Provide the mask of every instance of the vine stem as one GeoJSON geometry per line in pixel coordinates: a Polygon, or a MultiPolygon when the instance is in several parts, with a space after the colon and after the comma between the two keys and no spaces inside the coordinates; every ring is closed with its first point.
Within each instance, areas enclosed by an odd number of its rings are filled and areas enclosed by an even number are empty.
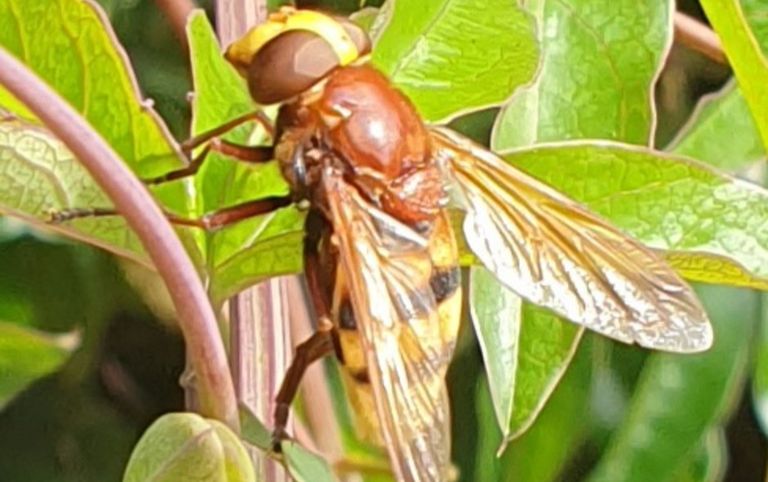
{"type": "Polygon", "coordinates": [[[196,377],[201,414],[220,420],[237,430],[239,426],[236,398],[227,360],[214,313],[198,276],[174,230],[143,184],[120,159],[108,143],[102,139],[74,109],[24,65],[5,50],[0,47],[0,83],[28,107],[67,147],[89,172],[95,181],[108,196],[136,234],[167,287],[178,314],[179,324],[185,339],[188,356],[196,377]]]}
{"type": "MultiPolygon", "coordinates": [[[[229,300],[230,344],[230,363],[234,376],[235,387],[238,399],[263,421],[271,422],[275,411],[274,396],[278,391],[291,360],[292,344],[288,309],[291,299],[297,300],[287,279],[283,277],[270,279],[245,290],[229,300]]],[[[221,44],[225,46],[241,36],[250,28],[265,21],[267,17],[267,0],[216,0],[214,4],[216,13],[216,30],[221,44]]],[[[262,453],[254,450],[251,454],[258,479],[268,482],[287,482],[291,479],[282,466],[262,453]]]]}
{"type": "MultiPolygon", "coordinates": [[[[271,421],[275,409],[274,399],[292,358],[294,343],[310,336],[313,330],[305,292],[300,277],[296,275],[270,279],[241,293],[230,302],[230,358],[238,397],[260,418],[271,421]]],[[[341,457],[341,437],[334,417],[331,399],[322,364],[316,363],[308,369],[303,378],[301,390],[305,400],[312,400],[303,407],[315,440],[308,439],[309,433],[301,424],[291,420],[296,436],[303,445],[322,452],[323,456],[333,461],[341,457]]],[[[266,0],[217,0],[215,4],[217,31],[221,44],[226,45],[239,38],[250,28],[266,20],[268,13],[266,0]]],[[[254,454],[258,474],[267,482],[281,482],[291,480],[281,467],[260,454],[254,454]]]]}
{"type": "Polygon", "coordinates": [[[186,21],[189,15],[196,7],[194,0],[154,0],[157,6],[163,12],[174,32],[174,34],[178,40],[185,48],[187,47],[186,26],[186,21]]]}
{"type": "Polygon", "coordinates": [[[675,12],[674,19],[674,23],[675,39],[691,49],[701,53],[712,60],[723,65],[728,65],[728,61],[717,34],[705,24],[681,12],[675,12]]]}

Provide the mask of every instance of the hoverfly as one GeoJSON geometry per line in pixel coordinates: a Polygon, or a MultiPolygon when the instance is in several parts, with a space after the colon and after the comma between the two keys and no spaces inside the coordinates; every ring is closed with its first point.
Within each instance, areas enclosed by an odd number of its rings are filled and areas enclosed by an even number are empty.
{"type": "Polygon", "coordinates": [[[357,395],[372,393],[372,400],[358,400],[357,405],[375,410],[381,438],[399,481],[446,481],[450,465],[449,409],[443,381],[453,350],[460,315],[461,291],[456,240],[446,213],[451,188],[463,202],[466,213],[463,230],[470,249],[501,283],[526,299],[611,338],[656,349],[681,352],[699,351],[709,347],[713,336],[705,312],[686,284],[655,254],[561,194],[507,164],[496,155],[449,129],[425,126],[412,104],[378,71],[364,60],[372,45],[363,31],[349,21],[291,9],[280,12],[230,46],[225,56],[247,80],[253,99],[260,104],[282,103],[277,119],[274,154],[292,190],[292,201],[309,201],[304,252],[306,278],[321,325],[317,334],[299,349],[302,353],[278,397],[277,428],[284,426],[297,377],[309,361],[334,350],[358,388],[357,395]]]}
{"type": "MultiPolygon", "coordinates": [[[[295,202],[307,207],[304,254],[306,280],[318,321],[318,332],[297,348],[296,357],[277,396],[276,433],[282,437],[292,399],[307,365],[334,351],[349,375],[353,407],[377,415],[369,434],[387,449],[394,473],[400,481],[441,481],[450,479],[450,421],[444,379],[457,336],[462,297],[456,237],[446,214],[451,193],[460,200],[466,213],[462,231],[471,250],[503,285],[525,298],[587,328],[620,341],[672,352],[695,352],[709,348],[713,335],[705,312],[688,286],[661,258],[570,199],[510,165],[487,149],[448,129],[425,125],[410,101],[365,59],[372,46],[364,31],[351,22],[310,11],[284,8],[227,48],[226,57],[247,80],[251,95],[259,105],[280,104],[272,147],[218,146],[228,153],[255,163],[276,159],[291,189],[290,196],[260,200],[247,206],[247,215],[262,214],[295,202]]],[[[228,223],[243,217],[231,211],[207,219],[205,227],[228,223]]],[[[205,137],[220,135],[235,124],[231,123],[205,137]]]]}

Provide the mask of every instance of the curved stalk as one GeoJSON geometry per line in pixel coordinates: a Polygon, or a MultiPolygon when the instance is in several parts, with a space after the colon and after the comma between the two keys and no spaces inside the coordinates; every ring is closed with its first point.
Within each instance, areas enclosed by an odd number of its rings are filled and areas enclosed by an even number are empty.
{"type": "Polygon", "coordinates": [[[179,317],[179,323],[185,339],[188,356],[194,369],[202,414],[223,421],[235,429],[239,427],[236,398],[224,348],[213,311],[197,273],[170,224],[145,187],[133,174],[112,149],[73,108],[25,66],[5,50],[0,47],[0,83],[35,113],[81,162],[137,235],[167,287],[179,317]]]}

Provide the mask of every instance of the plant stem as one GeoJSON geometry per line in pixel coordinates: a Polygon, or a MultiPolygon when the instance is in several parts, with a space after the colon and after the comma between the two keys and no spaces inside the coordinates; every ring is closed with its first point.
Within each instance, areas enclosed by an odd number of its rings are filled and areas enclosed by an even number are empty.
{"type": "Polygon", "coordinates": [[[249,29],[263,22],[267,19],[268,11],[266,0],[218,0],[215,2],[216,10],[216,30],[222,45],[226,46],[241,36],[249,29]]]}
{"type": "MultiPolygon", "coordinates": [[[[235,378],[235,386],[238,399],[250,408],[256,416],[270,424],[275,410],[274,399],[290,363],[292,351],[289,310],[291,298],[295,304],[299,298],[293,296],[284,278],[268,280],[244,291],[230,300],[230,362],[235,378]]],[[[266,20],[267,16],[266,0],[217,0],[215,4],[217,32],[221,44],[225,46],[241,36],[250,28],[266,20]]],[[[252,451],[251,455],[257,474],[257,479],[269,482],[287,482],[291,479],[281,465],[257,451],[252,451]]]]}
{"type": "Polygon", "coordinates": [[[174,34],[186,50],[187,47],[186,24],[188,16],[196,7],[195,3],[191,0],[154,0],[158,7],[165,15],[174,32],[174,34]]]}
{"type": "Polygon", "coordinates": [[[703,23],[681,12],[675,12],[674,21],[675,39],[691,49],[701,53],[712,60],[723,65],[728,65],[728,61],[723,50],[720,40],[716,33],[703,23]]]}
{"type": "MultiPolygon", "coordinates": [[[[274,399],[290,360],[292,346],[287,324],[288,317],[284,310],[282,284],[279,279],[272,279],[246,290],[229,300],[230,324],[230,361],[234,375],[236,392],[240,401],[244,404],[260,419],[271,422],[275,408],[274,399]]],[[[290,480],[283,469],[277,462],[254,450],[251,455],[259,480],[270,482],[286,481],[290,480]]]]}
{"type": "Polygon", "coordinates": [[[145,187],[119,158],[112,148],[94,131],[80,115],[24,65],[0,47],[0,83],[35,113],[81,162],[137,235],[167,287],[179,317],[179,323],[185,339],[188,356],[195,372],[202,414],[220,420],[237,429],[239,425],[236,399],[224,348],[217,325],[216,318],[197,273],[170,224],[145,187]]]}
{"type": "MultiPolygon", "coordinates": [[[[297,276],[286,276],[264,282],[240,294],[230,301],[230,357],[239,399],[263,420],[271,421],[274,413],[274,395],[278,390],[292,358],[294,340],[300,341],[310,336],[313,328],[301,279],[297,276]]],[[[304,399],[313,401],[305,405],[305,410],[313,435],[320,438],[311,442],[320,442],[315,449],[331,460],[340,459],[342,451],[339,430],[332,415],[333,411],[322,364],[317,363],[308,369],[301,386],[304,399]]],[[[223,47],[238,38],[248,29],[267,19],[267,4],[265,0],[217,0],[216,5],[217,32],[223,47]]],[[[290,480],[280,466],[259,454],[254,454],[258,474],[265,480],[271,482],[290,480]]],[[[296,436],[306,445],[308,432],[295,425],[296,436]]]]}

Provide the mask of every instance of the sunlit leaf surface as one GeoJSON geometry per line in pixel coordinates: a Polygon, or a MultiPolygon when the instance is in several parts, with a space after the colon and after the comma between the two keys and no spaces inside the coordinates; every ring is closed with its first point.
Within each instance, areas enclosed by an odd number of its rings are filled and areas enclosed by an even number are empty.
{"type": "MultiPolygon", "coordinates": [[[[124,52],[117,42],[109,24],[99,11],[89,1],[47,0],[3,0],[0,4],[0,45],[24,62],[80,112],[134,170],[143,176],[153,176],[178,166],[180,162],[164,127],[150,107],[141,100],[135,80],[128,67],[124,52]]],[[[8,93],[1,93],[0,106],[5,106],[9,98],[8,93]]]]}
{"type": "Polygon", "coordinates": [[[759,28],[759,33],[764,34],[764,20],[758,20],[761,16],[753,14],[760,12],[760,4],[756,2],[746,2],[743,9],[739,0],[702,0],[701,4],[710,22],[721,39],[725,52],[749,107],[753,115],[762,138],[764,146],[768,147],[768,89],[764,80],[768,77],[768,59],[765,53],[766,43],[761,44],[750,29],[753,25],[759,28]],[[754,23],[751,26],[745,15],[745,11],[751,12],[754,23]]]}
{"type": "MultiPolygon", "coordinates": [[[[643,144],[648,142],[655,126],[652,98],[653,86],[671,39],[670,24],[671,6],[669,2],[624,0],[572,3],[538,0],[526,3],[526,7],[538,21],[538,36],[541,43],[541,66],[533,82],[517,90],[497,118],[492,137],[492,146],[496,149],[527,146],[540,142],[590,137],[620,140],[643,144]]],[[[508,376],[515,384],[495,388],[496,392],[514,392],[514,402],[503,430],[510,437],[515,437],[530,427],[568,365],[578,343],[582,329],[561,320],[546,311],[526,306],[520,326],[519,355],[515,376],[508,376]]],[[[491,299],[508,296],[502,288],[488,285],[484,296],[491,299]]],[[[480,301],[473,295],[472,305],[480,301]]],[[[508,341],[501,341],[502,345],[513,345],[508,341]]]]}
{"type": "Polygon", "coordinates": [[[542,47],[540,72],[533,83],[520,89],[503,109],[494,131],[493,148],[500,149],[525,146],[533,143],[582,138],[606,138],[647,145],[655,125],[652,87],[671,41],[670,22],[672,7],[671,2],[654,0],[606,0],[586,2],[563,2],[551,0],[536,0],[527,3],[529,8],[540,20],[538,32],[542,47]]]}
{"type": "Polygon", "coordinates": [[[210,482],[255,482],[256,478],[252,464],[247,452],[237,436],[227,427],[218,421],[205,419],[194,413],[171,413],[160,417],[146,431],[134,449],[125,471],[123,482],[185,482],[193,480],[204,480],[210,482]]]}
{"type": "MultiPolygon", "coordinates": [[[[107,197],[89,177],[85,170],[59,140],[41,127],[20,120],[0,123],[0,175],[3,180],[0,184],[0,211],[17,216],[34,223],[45,224],[49,219],[52,211],[73,207],[107,207],[111,205],[107,197]]],[[[140,262],[148,262],[138,241],[121,217],[87,218],[64,224],[45,226],[59,232],[91,243],[140,262]]]]}
{"type": "MultiPolygon", "coordinates": [[[[15,55],[67,100],[109,143],[129,166],[140,175],[152,177],[182,164],[175,145],[149,103],[142,99],[122,49],[117,42],[109,24],[98,9],[88,1],[46,0],[33,2],[6,0],[0,2],[0,45],[15,55]]],[[[51,211],[67,208],[108,208],[111,204],[67,150],[22,109],[15,110],[19,103],[6,92],[0,90],[0,109],[22,117],[18,120],[5,119],[0,122],[0,172],[4,181],[0,190],[0,212],[12,213],[39,224],[45,224],[51,211]]],[[[146,260],[136,239],[126,228],[122,220],[114,218],[91,218],[50,228],[142,262],[146,260]]],[[[185,205],[182,186],[171,186],[154,190],[174,211],[185,205]]]]}
{"type": "Polygon", "coordinates": [[[389,17],[385,28],[376,41],[372,62],[390,76],[394,83],[409,96],[426,120],[441,121],[467,111],[500,104],[519,86],[531,80],[538,63],[538,56],[534,33],[534,20],[514,2],[503,0],[425,0],[417,2],[392,1],[381,13],[389,17]]]}
{"type": "Polygon", "coordinates": [[[766,154],[754,121],[742,94],[735,82],[731,82],[718,92],[701,100],[690,120],[666,149],[672,152],[697,159],[719,168],[733,172],[748,167],[756,161],[764,159],[766,154]]]}
{"type": "MultiPolygon", "coordinates": [[[[203,237],[199,241],[205,254],[207,271],[212,281],[211,292],[216,300],[221,300],[266,277],[282,274],[298,272],[301,268],[302,215],[294,208],[286,208],[265,216],[249,219],[203,237]]],[[[190,48],[192,53],[193,71],[197,91],[193,105],[195,119],[193,129],[196,134],[218,125],[223,121],[254,110],[258,107],[251,102],[244,84],[232,67],[224,60],[214,34],[203,13],[198,11],[192,18],[189,25],[190,48]]],[[[218,155],[211,155],[193,181],[197,189],[197,215],[250,200],[276,195],[287,195],[287,187],[274,162],[265,165],[252,167],[218,155]]],[[[246,125],[226,137],[233,142],[247,143],[254,134],[254,125],[246,125]]],[[[255,135],[265,141],[263,133],[255,135]]]]}
{"type": "Polygon", "coordinates": [[[543,180],[607,218],[631,235],[652,247],[672,252],[669,262],[690,279],[764,288],[768,274],[768,257],[766,224],[768,192],[752,184],[731,178],[693,161],[651,150],[612,143],[575,143],[557,144],[522,151],[506,156],[508,160],[543,180]]]}
{"type": "MultiPolygon", "coordinates": [[[[472,320],[483,355],[487,376],[489,380],[488,387],[493,397],[493,404],[499,425],[504,431],[509,425],[509,418],[515,415],[513,401],[516,391],[508,389],[515,386],[514,378],[517,374],[518,344],[520,327],[520,311],[522,307],[522,299],[508,290],[499,289],[497,279],[484,267],[475,267],[470,270],[470,295],[472,302],[470,306],[472,320]]],[[[509,434],[505,430],[504,437],[509,434]]]]}

